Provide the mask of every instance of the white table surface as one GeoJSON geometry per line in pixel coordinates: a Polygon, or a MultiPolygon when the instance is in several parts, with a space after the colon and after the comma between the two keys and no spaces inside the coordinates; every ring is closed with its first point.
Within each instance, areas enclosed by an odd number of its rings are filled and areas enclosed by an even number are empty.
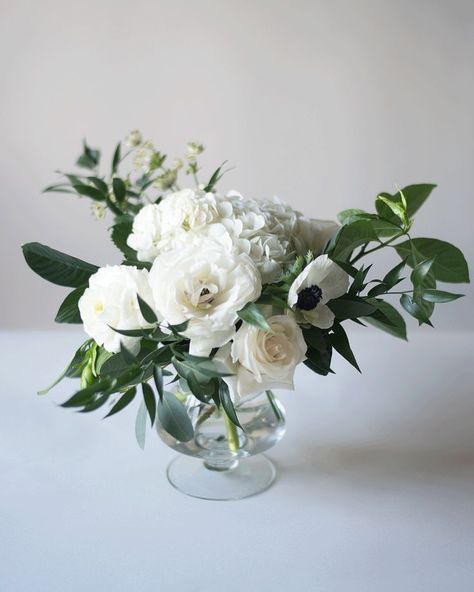
{"type": "Polygon", "coordinates": [[[203,592],[266,591],[461,592],[474,590],[474,336],[470,334],[447,334],[426,329],[413,335],[408,345],[377,332],[353,333],[353,345],[364,372],[362,377],[339,359],[334,365],[338,374],[324,379],[301,369],[297,377],[296,392],[281,394],[287,410],[288,431],[285,437],[269,454],[279,470],[278,480],[266,493],[236,502],[208,502],[187,497],[174,490],[165,479],[165,467],[174,454],[151,433],[144,453],[135,444],[133,430],[135,408],[103,421],[99,413],[82,415],[57,407],[74,389],[74,382],[66,381],[45,398],[34,394],[59,372],[82,337],[79,333],[3,333],[0,338],[2,390],[0,416],[0,592],[169,591],[203,592]]]}

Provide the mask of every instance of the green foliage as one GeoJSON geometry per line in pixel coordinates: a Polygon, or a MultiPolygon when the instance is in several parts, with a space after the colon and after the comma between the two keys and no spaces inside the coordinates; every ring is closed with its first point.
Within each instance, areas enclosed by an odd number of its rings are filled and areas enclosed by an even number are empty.
{"type": "Polygon", "coordinates": [[[158,319],[155,313],[151,307],[137,294],[137,298],[140,310],[143,317],[148,323],[157,323],[158,319]]]}
{"type": "Polygon", "coordinates": [[[363,321],[368,323],[388,333],[393,336],[406,340],[407,338],[405,321],[398,311],[389,303],[381,299],[374,299],[369,302],[377,309],[369,316],[363,317],[363,321]]]}
{"type": "Polygon", "coordinates": [[[245,322],[258,328],[265,331],[270,332],[271,328],[263,313],[261,311],[259,307],[256,303],[248,303],[245,307],[238,312],[239,318],[245,322]]]}
{"type": "Polygon", "coordinates": [[[136,387],[132,387],[125,392],[118,400],[113,406],[109,412],[105,417],[109,417],[124,409],[126,406],[132,402],[136,394],[136,387]]]}
{"type": "Polygon", "coordinates": [[[95,169],[99,165],[100,159],[100,152],[98,149],[94,149],[88,146],[84,139],[83,146],[83,152],[76,161],[76,165],[83,168],[91,169],[95,169]]]}
{"type": "Polygon", "coordinates": [[[424,238],[415,238],[398,244],[395,247],[399,255],[407,260],[407,264],[412,268],[422,261],[429,259],[434,258],[434,262],[431,269],[436,280],[452,283],[466,283],[470,281],[467,263],[462,253],[458,248],[447,242],[436,239],[424,238]]]}
{"type": "Polygon", "coordinates": [[[192,439],[194,435],[194,428],[183,404],[170,392],[164,390],[162,400],[158,400],[158,416],[161,424],[166,431],[177,440],[182,442],[186,442],[192,439]]]}
{"type": "Polygon", "coordinates": [[[72,291],[65,299],[61,305],[55,318],[55,322],[60,323],[80,324],[82,322],[78,306],[78,303],[85,290],[85,285],[72,291]]]}
{"type": "Polygon", "coordinates": [[[357,371],[361,372],[354,355],[351,349],[347,335],[345,331],[341,325],[336,322],[332,328],[332,332],[328,336],[327,341],[332,347],[335,350],[351,364],[357,371]]]}
{"type": "Polygon", "coordinates": [[[234,425],[243,429],[239,421],[231,398],[228,386],[225,381],[221,380],[219,382],[219,399],[222,406],[225,412],[230,420],[234,425]]]}
{"type": "Polygon", "coordinates": [[[33,243],[24,244],[22,248],[25,259],[30,268],[44,279],[58,285],[63,286],[76,288],[84,286],[88,281],[89,277],[97,271],[98,267],[34,241],[33,243]]]}

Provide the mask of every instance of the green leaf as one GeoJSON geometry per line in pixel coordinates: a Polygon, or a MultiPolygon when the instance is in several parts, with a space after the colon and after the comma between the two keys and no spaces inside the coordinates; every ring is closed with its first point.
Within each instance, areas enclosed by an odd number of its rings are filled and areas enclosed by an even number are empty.
{"type": "Polygon", "coordinates": [[[401,294],[400,302],[404,309],[412,316],[420,322],[420,324],[427,324],[432,326],[432,324],[422,307],[416,302],[407,294],[401,294]]]}
{"type": "Polygon", "coordinates": [[[171,392],[163,391],[163,399],[158,401],[158,417],[163,429],[177,440],[183,442],[189,441],[193,438],[194,434],[193,426],[184,406],[171,392]]]}
{"type": "Polygon", "coordinates": [[[371,314],[376,310],[374,306],[360,298],[354,296],[350,297],[344,296],[343,297],[329,301],[327,305],[338,320],[344,320],[367,316],[371,314]]]}
{"type": "Polygon", "coordinates": [[[82,185],[73,185],[74,190],[79,194],[90,198],[96,201],[106,201],[106,196],[100,190],[95,187],[89,185],[85,185],[81,184],[82,185]]]}
{"type": "Polygon", "coordinates": [[[111,230],[111,238],[116,247],[122,252],[127,259],[136,260],[137,254],[135,250],[128,246],[127,240],[132,231],[132,221],[125,221],[114,225],[111,230]]]}
{"type": "Polygon", "coordinates": [[[92,340],[88,340],[80,346],[76,351],[73,357],[63,371],[53,383],[46,388],[38,391],[37,395],[45,395],[65,377],[72,378],[80,375],[84,366],[87,361],[86,352],[90,345],[92,340]]]}
{"type": "Polygon", "coordinates": [[[398,264],[389,271],[384,277],[382,281],[390,288],[397,284],[399,280],[402,271],[406,265],[406,258],[400,263],[398,264]]]}
{"type": "Polygon", "coordinates": [[[94,382],[89,386],[76,392],[75,394],[63,403],[60,405],[63,407],[79,407],[89,403],[96,393],[103,391],[109,388],[112,383],[110,379],[106,377],[94,382]]]}
{"type": "Polygon", "coordinates": [[[462,253],[458,248],[447,242],[436,239],[424,238],[415,238],[396,245],[395,246],[399,256],[407,260],[407,264],[413,268],[421,261],[426,259],[435,258],[431,271],[435,278],[440,281],[454,283],[469,283],[469,273],[467,263],[462,253]]]}
{"type": "Polygon", "coordinates": [[[347,261],[350,257],[352,253],[356,248],[373,241],[378,241],[377,235],[373,228],[371,221],[365,220],[357,220],[354,222],[342,227],[338,233],[333,247],[331,253],[331,259],[336,260],[347,261]]]}
{"type": "Polygon", "coordinates": [[[141,449],[144,449],[145,445],[146,433],[146,425],[147,411],[144,400],[142,400],[138,409],[135,425],[135,434],[137,442],[141,449]]]}
{"type": "Polygon", "coordinates": [[[340,224],[344,225],[352,221],[356,218],[367,213],[363,209],[351,208],[342,211],[337,214],[337,218],[340,224]]]}
{"type": "Polygon", "coordinates": [[[36,242],[22,245],[23,254],[29,267],[44,279],[58,285],[76,288],[84,286],[91,275],[98,271],[98,267],[36,242]]]}
{"type": "Polygon", "coordinates": [[[324,332],[320,329],[316,327],[312,327],[308,328],[303,328],[302,330],[305,341],[307,345],[321,352],[326,351],[327,347],[324,337],[324,332]]]}
{"type": "Polygon", "coordinates": [[[222,167],[226,164],[227,161],[224,161],[214,172],[211,177],[206,186],[204,189],[205,192],[211,192],[224,173],[221,174],[222,167]]]}
{"type": "Polygon", "coordinates": [[[105,196],[108,192],[108,187],[104,180],[98,177],[94,176],[88,176],[87,179],[93,183],[101,193],[105,196]]]}
{"type": "Polygon", "coordinates": [[[42,193],[52,192],[61,193],[67,193],[72,194],[75,192],[71,189],[70,185],[63,183],[57,183],[59,184],[54,184],[48,186],[42,190],[42,193]]]}
{"type": "Polygon", "coordinates": [[[141,313],[144,319],[149,323],[156,323],[158,320],[156,315],[152,308],[140,297],[137,292],[137,298],[141,313]]]}
{"type": "Polygon", "coordinates": [[[134,398],[136,394],[136,389],[137,388],[133,387],[128,390],[118,400],[113,406],[109,412],[104,418],[104,419],[111,416],[124,409],[134,398]]]}
{"type": "Polygon", "coordinates": [[[131,353],[123,343],[121,343],[120,346],[120,353],[124,361],[127,365],[132,365],[136,363],[137,362],[137,358],[131,353]]]}
{"type": "Polygon", "coordinates": [[[76,165],[83,168],[92,169],[96,168],[98,166],[100,159],[100,151],[92,148],[88,146],[84,139],[83,146],[83,152],[76,162],[76,165]]]}
{"type": "Polygon", "coordinates": [[[336,323],[332,328],[333,333],[329,334],[327,338],[332,347],[354,367],[357,371],[361,372],[354,355],[351,349],[347,335],[345,331],[341,325],[336,323]]]}
{"type": "Polygon", "coordinates": [[[379,212],[381,211],[379,205],[381,201],[402,223],[405,228],[409,226],[409,222],[405,208],[401,202],[394,201],[390,198],[383,195],[378,195],[377,200],[376,207],[380,215],[383,216],[383,212],[379,212]]]}
{"type": "MultiPolygon", "coordinates": [[[[395,202],[402,204],[403,200],[402,195],[406,201],[406,211],[408,218],[412,218],[415,213],[423,204],[437,185],[431,184],[413,184],[405,187],[400,191],[393,195],[389,193],[383,192],[379,194],[395,202]]],[[[397,222],[397,217],[384,203],[376,202],[377,210],[380,216],[392,222],[397,222]]]]}
{"type": "Polygon", "coordinates": [[[119,142],[116,147],[113,155],[112,164],[112,170],[111,168],[112,175],[116,172],[121,159],[121,143],[119,142]]]}
{"type": "Polygon", "coordinates": [[[380,299],[373,299],[375,300],[370,302],[376,307],[376,311],[369,316],[363,318],[364,321],[396,337],[406,340],[407,338],[405,321],[398,311],[391,305],[385,301],[380,299]]]}
{"type": "Polygon", "coordinates": [[[445,291],[433,289],[427,289],[421,292],[421,297],[425,300],[429,302],[436,303],[444,303],[453,301],[460,298],[464,296],[463,294],[458,294],[452,293],[445,291]]]}
{"type": "Polygon", "coordinates": [[[423,261],[419,263],[414,267],[412,272],[410,278],[414,286],[417,287],[422,285],[428,275],[433,264],[436,258],[432,257],[423,261]]]}
{"type": "Polygon", "coordinates": [[[240,423],[235,410],[230,394],[228,386],[225,381],[221,380],[219,382],[219,399],[222,406],[225,412],[229,418],[232,423],[239,428],[243,429],[240,423]]]}
{"type": "Polygon", "coordinates": [[[238,313],[239,318],[245,322],[258,328],[265,331],[270,332],[271,328],[267,320],[261,311],[258,305],[252,302],[244,306],[238,313]]]}
{"type": "Polygon", "coordinates": [[[153,369],[153,376],[156,388],[160,399],[164,398],[163,397],[163,371],[160,365],[154,364],[153,369]]]}
{"type": "Polygon", "coordinates": [[[113,191],[114,195],[119,203],[120,203],[125,199],[126,193],[126,188],[125,184],[122,179],[118,177],[114,177],[112,183],[113,191]]]}
{"type": "Polygon", "coordinates": [[[155,395],[152,388],[149,384],[144,382],[142,385],[142,390],[145,403],[151,423],[151,427],[154,424],[156,415],[156,402],[155,395]]]}
{"type": "Polygon", "coordinates": [[[79,310],[78,305],[79,300],[87,287],[84,286],[76,289],[70,293],[67,296],[61,305],[55,318],[55,322],[60,323],[80,324],[82,321],[79,310]]]}
{"type": "Polygon", "coordinates": [[[325,376],[333,372],[330,367],[331,360],[332,356],[332,348],[330,345],[325,351],[319,351],[310,347],[308,349],[306,353],[307,358],[303,363],[314,372],[318,373],[317,374],[325,376]]]}

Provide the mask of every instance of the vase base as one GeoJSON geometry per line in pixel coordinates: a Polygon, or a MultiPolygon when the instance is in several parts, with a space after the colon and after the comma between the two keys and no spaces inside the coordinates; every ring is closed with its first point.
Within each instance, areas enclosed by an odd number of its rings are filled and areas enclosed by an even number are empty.
{"type": "Polygon", "coordinates": [[[168,466],[167,475],[169,482],[179,491],[190,496],[203,499],[226,501],[240,499],[255,495],[267,489],[275,481],[276,471],[274,465],[266,456],[261,454],[239,460],[235,467],[224,471],[209,470],[200,459],[184,455],[177,456],[168,466]]]}

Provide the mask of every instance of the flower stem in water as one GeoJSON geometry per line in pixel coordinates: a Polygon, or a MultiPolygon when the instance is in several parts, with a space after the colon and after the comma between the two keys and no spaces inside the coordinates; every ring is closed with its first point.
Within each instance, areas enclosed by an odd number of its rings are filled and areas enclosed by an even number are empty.
{"type": "Polygon", "coordinates": [[[237,430],[237,426],[231,421],[226,412],[222,410],[225,425],[226,429],[229,448],[234,453],[238,451],[240,446],[238,434],[237,430]]]}

